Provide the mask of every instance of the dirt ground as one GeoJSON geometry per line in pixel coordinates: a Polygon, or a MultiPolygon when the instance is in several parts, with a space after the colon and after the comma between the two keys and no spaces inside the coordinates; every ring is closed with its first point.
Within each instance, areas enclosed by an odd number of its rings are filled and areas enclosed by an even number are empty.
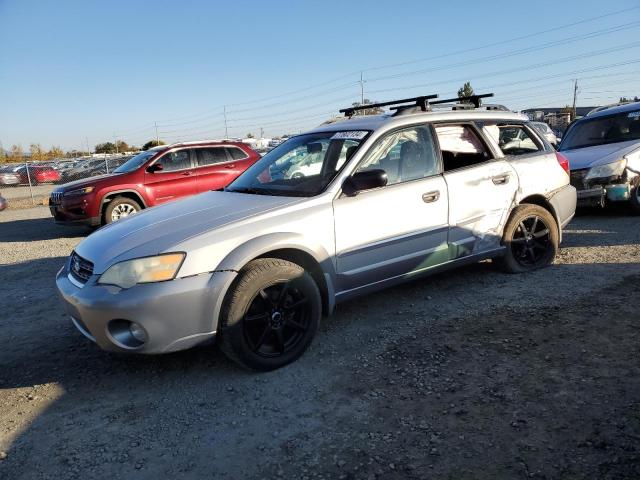
{"type": "Polygon", "coordinates": [[[583,213],[568,226],[563,247],[555,266],[526,275],[503,275],[489,261],[418,281],[340,305],[336,314],[325,320],[310,350],[297,363],[268,374],[247,373],[225,359],[214,345],[154,358],[103,353],[77,333],[64,314],[54,291],[54,274],[86,230],[54,226],[45,207],[0,212],[0,276],[3,288],[0,298],[0,479],[89,478],[151,479],[161,478],[454,479],[536,478],[541,479],[640,479],[640,324],[637,305],[640,280],[640,219],[623,210],[583,213]]]}

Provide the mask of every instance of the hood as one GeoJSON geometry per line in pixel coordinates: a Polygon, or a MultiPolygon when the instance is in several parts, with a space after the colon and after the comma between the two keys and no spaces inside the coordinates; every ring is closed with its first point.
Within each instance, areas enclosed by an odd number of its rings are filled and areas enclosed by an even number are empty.
{"type": "Polygon", "coordinates": [[[571,170],[588,168],[613,162],[620,159],[624,156],[640,147],[640,141],[636,140],[614,143],[568,150],[561,150],[560,153],[568,158],[571,170]]]}
{"type": "Polygon", "coordinates": [[[94,185],[102,180],[106,179],[110,179],[114,177],[122,175],[122,173],[111,173],[107,174],[85,178],[66,183],[56,188],[56,191],[66,191],[72,189],[82,188],[87,186],[94,185]]]}
{"type": "Polygon", "coordinates": [[[226,192],[212,191],[145,210],[139,213],[108,225],[94,232],[76,247],[75,251],[81,256],[94,263],[94,273],[101,274],[111,265],[120,261],[167,252],[182,242],[192,237],[234,222],[239,222],[253,216],[304,200],[298,197],[267,196],[226,192]]]}

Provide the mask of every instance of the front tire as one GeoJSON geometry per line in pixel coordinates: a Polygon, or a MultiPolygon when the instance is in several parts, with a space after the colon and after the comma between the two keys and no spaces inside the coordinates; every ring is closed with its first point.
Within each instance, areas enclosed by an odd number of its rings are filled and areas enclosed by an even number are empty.
{"type": "Polygon", "coordinates": [[[549,211],[537,205],[528,204],[515,207],[505,227],[502,242],[506,249],[505,255],[500,262],[503,269],[509,273],[520,273],[543,268],[553,263],[558,250],[559,240],[559,230],[554,217],[549,211]]]}
{"type": "Polygon", "coordinates": [[[253,260],[240,271],[225,300],[222,310],[219,325],[219,338],[221,350],[230,358],[246,368],[262,371],[270,371],[284,366],[298,359],[306,350],[311,343],[319,326],[322,308],[319,289],[310,274],[297,264],[282,259],[270,258],[253,260]]]}
{"type": "Polygon", "coordinates": [[[105,209],[104,218],[104,224],[108,224],[130,215],[132,215],[140,211],[141,209],[140,205],[135,201],[126,197],[117,197],[109,203],[105,209]]]}

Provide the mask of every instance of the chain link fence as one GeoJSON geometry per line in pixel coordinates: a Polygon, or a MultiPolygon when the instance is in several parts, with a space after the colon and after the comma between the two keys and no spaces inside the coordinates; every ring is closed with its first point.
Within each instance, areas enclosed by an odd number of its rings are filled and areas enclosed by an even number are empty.
{"type": "Polygon", "coordinates": [[[74,159],[63,159],[39,162],[32,162],[10,163],[0,164],[0,195],[6,199],[8,208],[21,208],[48,204],[49,195],[58,185],[111,173],[117,168],[131,158],[133,155],[123,155],[108,154],[74,159]]]}

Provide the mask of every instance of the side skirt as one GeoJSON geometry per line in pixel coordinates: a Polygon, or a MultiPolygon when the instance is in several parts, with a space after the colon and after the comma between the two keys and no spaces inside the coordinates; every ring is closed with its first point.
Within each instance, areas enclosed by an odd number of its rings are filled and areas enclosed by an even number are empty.
{"type": "Polygon", "coordinates": [[[337,303],[363,295],[377,291],[418,278],[427,276],[449,270],[457,267],[474,263],[484,260],[499,257],[504,255],[505,247],[501,247],[487,251],[451,260],[434,266],[430,266],[416,270],[400,275],[376,282],[351,289],[337,292],[335,296],[337,303]]]}

